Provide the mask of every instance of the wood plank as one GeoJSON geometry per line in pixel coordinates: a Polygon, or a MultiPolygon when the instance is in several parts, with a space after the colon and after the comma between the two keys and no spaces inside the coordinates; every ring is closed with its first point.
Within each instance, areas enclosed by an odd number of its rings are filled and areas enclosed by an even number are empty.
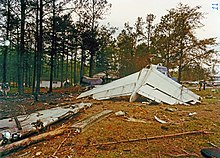
{"type": "Polygon", "coordinates": [[[93,124],[93,123],[97,123],[99,121],[103,118],[109,115],[112,111],[113,110],[105,110],[92,116],[77,123],[71,126],[71,128],[73,128],[77,130],[79,131],[77,132],[81,132],[86,131],[84,130],[93,124]]]}

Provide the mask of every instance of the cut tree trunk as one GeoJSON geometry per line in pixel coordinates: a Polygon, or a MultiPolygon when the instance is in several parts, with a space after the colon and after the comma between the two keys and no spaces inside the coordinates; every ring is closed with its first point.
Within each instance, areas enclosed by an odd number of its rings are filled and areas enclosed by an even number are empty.
{"type": "Polygon", "coordinates": [[[55,136],[63,134],[67,129],[65,128],[61,128],[59,129],[45,133],[42,133],[42,134],[31,137],[15,142],[14,143],[3,146],[0,147],[0,157],[6,154],[7,154],[12,151],[15,150],[22,148],[24,148],[30,145],[41,141],[46,140],[50,138],[55,137],[55,136]]]}

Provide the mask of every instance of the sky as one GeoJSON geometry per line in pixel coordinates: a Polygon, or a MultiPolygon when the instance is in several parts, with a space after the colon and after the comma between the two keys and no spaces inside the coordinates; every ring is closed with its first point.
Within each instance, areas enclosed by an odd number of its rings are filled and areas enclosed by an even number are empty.
{"type": "MultiPolygon", "coordinates": [[[[110,26],[119,28],[118,33],[123,29],[124,25],[125,22],[129,22],[129,26],[134,26],[134,24],[138,17],[142,17],[144,19],[146,18],[147,14],[152,14],[156,15],[155,24],[159,23],[161,16],[166,15],[171,8],[176,8],[178,4],[178,3],[187,4],[191,7],[200,6],[201,6],[201,10],[200,8],[199,11],[205,13],[205,18],[201,21],[204,25],[205,26],[197,30],[196,31],[197,37],[200,39],[215,37],[217,38],[217,43],[219,43],[219,45],[214,48],[220,52],[220,0],[108,0],[108,2],[112,4],[111,10],[110,10],[109,14],[105,16],[105,19],[101,22],[104,24],[110,23],[110,26]]],[[[220,74],[220,65],[218,65],[217,68],[220,74]]]]}
{"type": "Polygon", "coordinates": [[[203,7],[198,11],[205,13],[205,17],[202,21],[202,22],[205,26],[201,29],[196,31],[199,38],[202,38],[217,37],[217,42],[219,42],[220,44],[220,0],[108,0],[108,2],[112,4],[112,7],[108,15],[105,16],[105,20],[101,22],[105,24],[110,23],[110,26],[118,27],[120,32],[123,27],[125,22],[129,22],[130,26],[134,26],[134,24],[138,17],[142,17],[144,19],[146,18],[147,14],[152,14],[156,15],[155,23],[159,23],[161,16],[166,15],[171,8],[176,8],[176,7],[180,2],[184,4],[188,4],[191,7],[199,6],[203,7]],[[218,5],[218,10],[215,8],[212,8],[216,7],[215,3],[216,4],[218,5]]]}

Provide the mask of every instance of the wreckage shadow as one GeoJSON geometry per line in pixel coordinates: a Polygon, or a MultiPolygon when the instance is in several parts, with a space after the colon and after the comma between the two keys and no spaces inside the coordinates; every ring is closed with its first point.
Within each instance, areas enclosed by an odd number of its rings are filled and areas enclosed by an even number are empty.
{"type": "MultiPolygon", "coordinates": [[[[157,105],[161,104],[154,101],[141,96],[136,100],[135,99],[134,103],[141,103],[151,105],[157,105]]],[[[107,100],[109,100],[115,102],[129,102],[130,96],[123,96],[121,97],[111,98],[107,100]]]]}

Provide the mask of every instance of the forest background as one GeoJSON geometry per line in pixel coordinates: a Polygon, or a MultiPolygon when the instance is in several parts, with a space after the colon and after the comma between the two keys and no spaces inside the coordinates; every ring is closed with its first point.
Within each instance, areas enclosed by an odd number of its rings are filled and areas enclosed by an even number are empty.
{"type": "Polygon", "coordinates": [[[32,87],[32,93],[37,96],[40,92],[40,80],[50,80],[50,85],[49,92],[53,92],[52,81],[59,81],[63,82],[69,79],[72,85],[76,85],[84,75],[92,77],[94,73],[104,72],[108,75],[115,75],[119,78],[128,75],[141,69],[147,65],[160,63],[168,68],[169,72],[177,78],[178,82],[185,80],[208,80],[211,74],[215,73],[214,65],[219,63],[218,52],[213,48],[217,45],[216,38],[199,39],[196,35],[195,31],[203,27],[201,21],[204,17],[204,13],[200,12],[201,6],[191,7],[186,4],[179,3],[175,8],[170,8],[165,15],[161,17],[159,23],[154,24],[155,14],[148,13],[146,17],[138,17],[134,25],[130,26],[126,21],[123,29],[116,35],[117,28],[109,25],[101,25],[101,21],[111,12],[111,4],[106,0],[68,0],[64,1],[54,0],[0,0],[0,34],[3,41],[10,40],[10,46],[0,46],[0,82],[8,82],[18,87],[18,94],[24,94],[24,87],[32,87]],[[213,66],[213,69],[207,69],[207,67],[213,66]]]}

